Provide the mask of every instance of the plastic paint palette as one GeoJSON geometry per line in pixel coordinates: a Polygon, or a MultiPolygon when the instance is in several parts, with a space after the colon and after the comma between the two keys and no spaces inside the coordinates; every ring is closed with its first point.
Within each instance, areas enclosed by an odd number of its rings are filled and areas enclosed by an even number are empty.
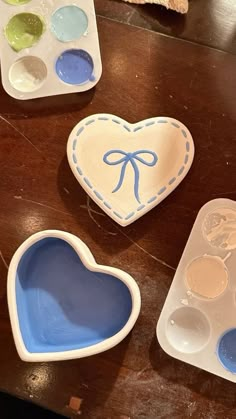
{"type": "Polygon", "coordinates": [[[2,81],[4,88],[10,96],[19,99],[30,99],[67,93],[87,91],[97,84],[101,76],[102,68],[94,4],[93,0],[76,0],[72,2],[65,0],[54,2],[47,0],[0,0],[0,13],[1,17],[0,26],[1,63],[2,81]]]}
{"type": "Polygon", "coordinates": [[[235,275],[236,263],[236,202],[225,199],[218,199],[209,202],[199,212],[177,270],[157,325],[157,335],[160,345],[166,353],[178,359],[208,371],[236,383],[236,279],[235,275]]]}

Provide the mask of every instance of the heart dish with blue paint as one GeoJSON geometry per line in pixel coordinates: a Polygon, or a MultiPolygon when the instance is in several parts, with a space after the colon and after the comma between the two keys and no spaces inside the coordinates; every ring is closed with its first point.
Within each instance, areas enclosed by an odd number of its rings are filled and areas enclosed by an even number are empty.
{"type": "Polygon", "coordinates": [[[54,230],[49,230],[37,233],[30,237],[18,248],[11,261],[8,273],[8,304],[13,335],[18,353],[22,360],[33,362],[43,362],[65,360],[90,356],[108,350],[123,340],[132,329],[139,315],[141,304],[140,292],[137,283],[128,273],[112,267],[98,265],[88,247],[77,237],[66,232],[54,230]]]}
{"type": "Polygon", "coordinates": [[[156,206],[172,192],[181,182],[187,174],[192,164],[194,155],[194,145],[192,137],[188,129],[180,122],[172,118],[164,117],[157,117],[148,119],[135,124],[131,124],[116,116],[108,114],[97,114],[86,118],[76,125],[69,137],[67,148],[67,155],[70,166],[76,178],[89,196],[114,220],[122,226],[129,225],[156,206]]]}

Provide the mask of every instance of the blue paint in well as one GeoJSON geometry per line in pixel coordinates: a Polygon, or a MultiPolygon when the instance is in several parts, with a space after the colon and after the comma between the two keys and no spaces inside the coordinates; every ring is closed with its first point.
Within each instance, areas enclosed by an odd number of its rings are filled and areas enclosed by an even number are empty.
{"type": "Polygon", "coordinates": [[[93,71],[94,69],[94,64],[92,58],[86,51],[78,49],[70,49],[63,52],[59,57],[56,62],[56,72],[59,78],[64,82],[68,84],[74,85],[78,85],[83,84],[89,81],[94,81],[93,71]]]}
{"type": "Polygon", "coordinates": [[[33,245],[23,256],[18,266],[16,280],[16,298],[18,315],[21,333],[26,347],[29,352],[36,352],[40,353],[64,351],[83,348],[97,344],[114,335],[124,327],[130,316],[132,308],[132,299],[128,287],[120,280],[108,274],[92,272],[86,268],[73,248],[66,242],[60,239],[52,238],[46,238],[33,245]]]}
{"type": "Polygon", "coordinates": [[[217,354],[219,358],[220,361],[224,367],[225,368],[232,373],[236,374],[236,328],[234,328],[229,330],[220,338],[217,349],[217,354]]]}
{"type": "Polygon", "coordinates": [[[60,8],[52,15],[51,20],[51,30],[58,40],[62,42],[69,42],[74,40],[78,40],[82,35],[84,35],[88,28],[88,18],[86,14],[83,10],[78,7],[74,5],[69,5],[60,8]]]}

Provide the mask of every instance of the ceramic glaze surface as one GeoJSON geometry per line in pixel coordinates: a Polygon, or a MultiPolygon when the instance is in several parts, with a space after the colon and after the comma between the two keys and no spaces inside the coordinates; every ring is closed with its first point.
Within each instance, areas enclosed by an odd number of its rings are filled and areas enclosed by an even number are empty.
{"type": "Polygon", "coordinates": [[[135,124],[131,124],[114,115],[106,114],[97,114],[80,121],[73,130],[68,140],[67,153],[69,164],[76,178],[91,198],[112,218],[121,225],[125,226],[136,220],[156,206],[178,186],[187,174],[191,166],[194,155],[194,147],[193,140],[189,131],[182,123],[171,118],[163,117],[152,118],[135,124]]]}
{"type": "Polygon", "coordinates": [[[120,280],[110,275],[92,272],[85,268],[74,249],[68,243],[59,239],[49,238],[38,242],[27,251],[21,260],[17,270],[16,289],[17,308],[21,332],[26,347],[29,352],[52,352],[83,348],[96,344],[114,335],[121,330],[128,320],[132,310],[132,301],[130,293],[126,285],[120,280]]]}

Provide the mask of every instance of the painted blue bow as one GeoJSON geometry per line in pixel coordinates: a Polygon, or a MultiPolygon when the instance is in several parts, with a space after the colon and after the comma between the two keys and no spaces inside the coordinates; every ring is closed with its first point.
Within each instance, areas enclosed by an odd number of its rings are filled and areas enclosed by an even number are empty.
{"type": "Polygon", "coordinates": [[[128,163],[132,163],[131,164],[134,170],[134,192],[136,200],[140,203],[139,190],[139,170],[136,160],[143,164],[147,166],[152,167],[157,163],[158,159],[156,153],[148,150],[141,150],[134,152],[125,152],[121,150],[111,150],[104,155],[103,160],[106,164],[111,165],[118,165],[123,163],[120,174],[120,178],[116,187],[112,192],[114,193],[118,191],[121,187],[123,183],[126,169],[128,163]],[[138,155],[147,154],[153,156],[153,161],[149,162],[138,155]],[[114,161],[109,161],[109,157],[115,154],[120,154],[124,156],[114,161]]]}

